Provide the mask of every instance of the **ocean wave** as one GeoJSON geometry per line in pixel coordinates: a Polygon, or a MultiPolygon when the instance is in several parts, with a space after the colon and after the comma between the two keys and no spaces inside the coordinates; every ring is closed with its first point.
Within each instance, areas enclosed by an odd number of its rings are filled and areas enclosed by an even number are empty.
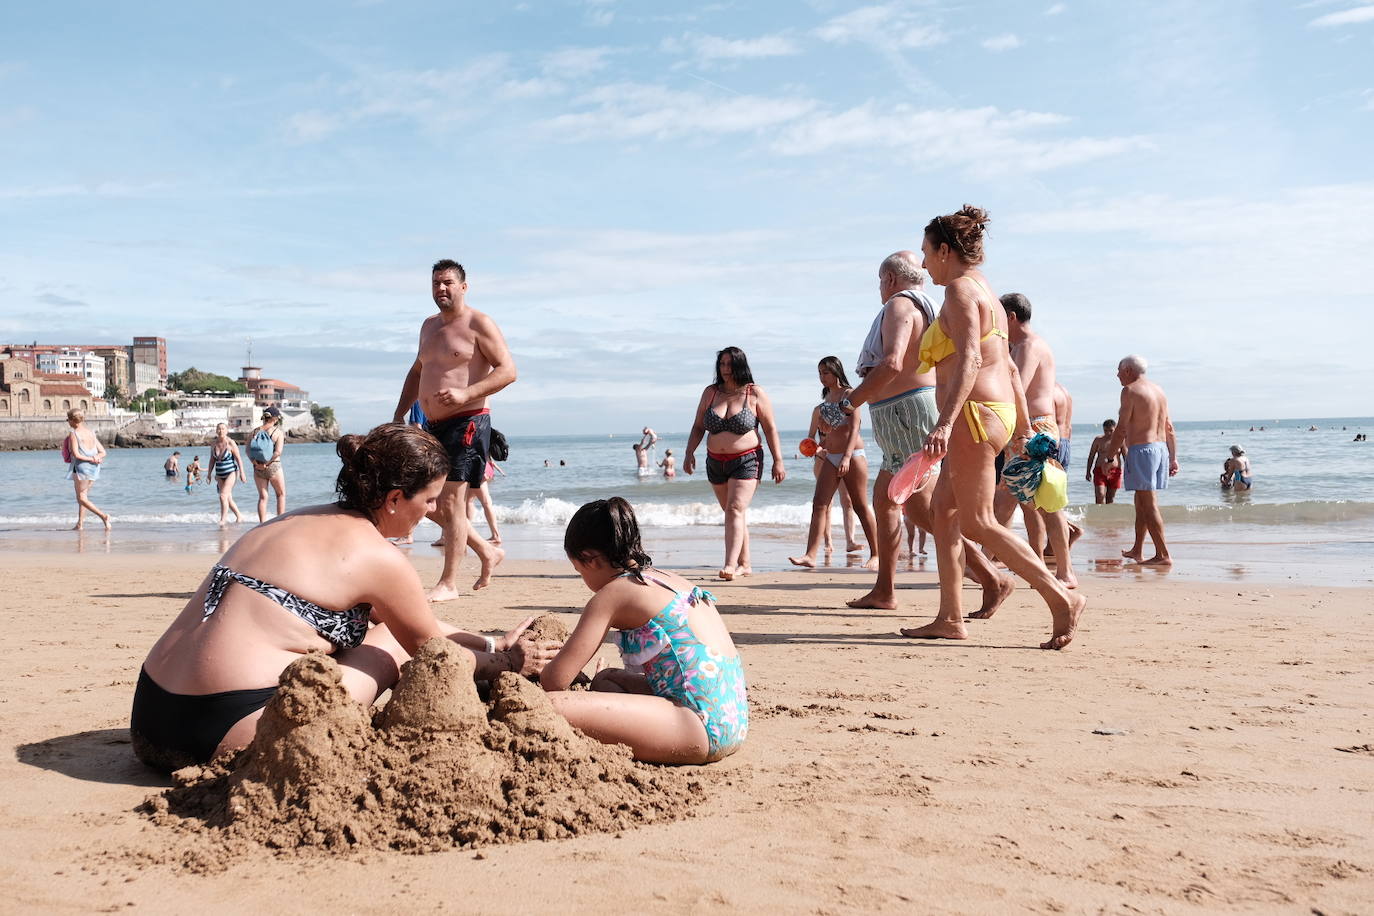
{"type": "MultiPolygon", "coordinates": [[[[1352,501],[1305,501],[1293,503],[1162,506],[1162,512],[1167,524],[1218,525],[1234,524],[1318,526],[1331,523],[1374,520],[1374,502],[1352,501]]],[[[675,503],[645,501],[634,503],[636,516],[644,528],[722,527],[724,515],[718,504],[701,502],[675,503]]],[[[499,523],[562,529],[580,505],[555,497],[542,497],[507,506],[498,503],[494,506],[499,523]]],[[[806,527],[810,523],[811,506],[810,502],[790,504],[756,505],[749,510],[749,524],[765,527],[806,527]]],[[[1134,509],[1129,499],[1114,504],[1069,506],[1065,512],[1072,520],[1090,525],[1096,522],[1119,524],[1133,521],[1134,509]]],[[[219,517],[216,512],[151,514],[147,513],[115,514],[116,523],[155,526],[214,525],[219,517]]],[[[35,526],[72,525],[74,514],[14,515],[0,516],[0,525],[35,526]]],[[[839,524],[838,507],[832,513],[832,522],[839,524]]],[[[427,522],[421,522],[424,527],[435,527],[427,522]]]]}

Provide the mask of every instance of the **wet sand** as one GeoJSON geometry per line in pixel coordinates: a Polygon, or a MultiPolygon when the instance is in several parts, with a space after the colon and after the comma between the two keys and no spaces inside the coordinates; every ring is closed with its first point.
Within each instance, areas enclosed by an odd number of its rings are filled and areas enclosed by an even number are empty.
{"type": "MultiPolygon", "coordinates": [[[[717,585],[702,569],[688,575],[715,592],[744,656],[753,700],[751,735],[741,753],[700,771],[707,792],[694,817],[622,832],[419,855],[379,852],[235,857],[212,866],[157,862],[173,839],[134,808],[168,782],[132,760],[126,727],[134,680],[145,651],[193,590],[214,559],[195,555],[7,553],[0,557],[1,604],[10,628],[0,701],[9,753],[0,764],[0,883],[14,911],[392,912],[402,907],[477,912],[613,910],[1003,912],[1367,911],[1374,892],[1374,589],[1202,583],[1167,577],[1085,578],[1091,603],[1076,642],[1062,654],[1033,649],[1049,632],[1049,616],[1032,591],[1021,587],[992,621],[972,621],[967,643],[919,643],[896,638],[895,630],[934,616],[934,570],[899,575],[901,612],[853,611],[842,602],[865,591],[872,576],[856,570],[775,572],[717,585]]],[[[470,629],[498,629],[545,610],[572,615],[589,594],[564,563],[509,562],[492,588],[442,607],[442,616],[470,629]]],[[[434,578],[438,557],[419,555],[422,577],[434,578]]]]}

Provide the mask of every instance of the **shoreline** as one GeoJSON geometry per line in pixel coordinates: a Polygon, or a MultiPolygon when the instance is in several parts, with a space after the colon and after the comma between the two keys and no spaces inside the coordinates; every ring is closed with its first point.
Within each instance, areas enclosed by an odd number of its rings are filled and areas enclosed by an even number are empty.
{"type": "MultiPolygon", "coordinates": [[[[345,851],[308,859],[272,851],[210,863],[165,862],[171,839],[132,809],[167,782],[132,760],[126,721],[134,679],[146,651],[214,562],[200,555],[0,554],[0,575],[24,583],[23,613],[11,615],[10,647],[25,663],[1,673],[10,753],[0,760],[0,871],[14,905],[31,912],[96,909],[254,911],[266,900],[297,900],[286,909],[362,911],[415,907],[514,909],[604,912],[606,899],[637,910],[1004,912],[1019,909],[1066,911],[1361,911],[1374,894],[1374,795],[1367,786],[1372,746],[1366,662],[1374,653],[1374,589],[1235,586],[1171,581],[1084,584],[1091,603],[1076,642],[1062,653],[1032,648],[1049,631],[1049,615],[1032,591],[1021,586],[993,620],[972,623],[964,643],[903,641],[894,630],[934,612],[934,581],[901,582],[899,612],[853,611],[843,605],[852,576],[837,570],[798,576],[771,572],[725,584],[693,572],[687,577],[713,591],[745,661],[751,696],[751,736],[738,754],[699,770],[708,792],[690,818],[620,833],[420,855],[345,851]]],[[[567,564],[512,559],[492,587],[440,606],[439,616],[473,630],[505,629],[531,613],[554,612],[570,625],[589,594],[567,564]]],[[[422,580],[438,574],[438,555],[415,558],[422,580]]]]}
{"type": "MultiPolygon", "coordinates": [[[[1374,569],[1369,562],[1370,546],[1358,529],[1349,538],[1335,538],[1333,525],[1322,526],[1326,540],[1313,540],[1314,532],[1282,530],[1256,524],[1249,540],[1239,540],[1234,530],[1219,531],[1213,526],[1176,526],[1169,528],[1174,565],[1167,570],[1122,563],[1119,550],[1129,547],[1133,530],[1128,518],[1089,526],[1073,551],[1075,571],[1079,578],[1101,583],[1168,580],[1220,583],[1283,584],[1319,587],[1341,584],[1357,587],[1374,586],[1374,569]]],[[[250,507],[245,522],[220,529],[209,514],[203,524],[149,525],[119,523],[108,535],[95,519],[80,533],[58,526],[0,525],[0,544],[8,551],[31,557],[219,555],[254,524],[250,507]]],[[[868,554],[843,555],[843,532],[837,524],[832,533],[838,549],[829,564],[812,571],[790,565],[786,557],[803,551],[806,529],[787,525],[750,525],[755,571],[803,576],[835,572],[854,578],[856,588],[873,573],[857,568],[868,554]]],[[[661,566],[713,573],[721,560],[723,530],[717,526],[643,527],[645,548],[661,566]]],[[[562,527],[504,522],[501,527],[508,562],[536,561],[563,564],[562,527]]],[[[936,572],[933,548],[927,541],[928,556],[899,561],[898,583],[935,581],[936,572]]],[[[440,558],[440,550],[429,545],[440,533],[435,524],[424,520],[415,532],[415,543],[403,547],[417,564],[440,558]]],[[[486,524],[478,521],[477,530],[485,536],[486,524]]],[[[464,567],[476,564],[469,556],[464,567]]]]}

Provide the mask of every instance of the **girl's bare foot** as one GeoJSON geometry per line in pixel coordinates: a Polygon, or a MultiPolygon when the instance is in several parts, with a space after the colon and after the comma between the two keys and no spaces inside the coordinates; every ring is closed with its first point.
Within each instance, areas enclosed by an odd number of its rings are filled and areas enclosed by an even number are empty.
{"type": "Polygon", "coordinates": [[[737,567],[736,574],[741,577],[752,576],[752,568],[747,564],[743,564],[737,567]]]}
{"type": "Polygon", "coordinates": [[[870,559],[861,567],[867,570],[877,570],[879,567],[879,562],[876,556],[870,556],[870,559]]]}
{"type": "Polygon", "coordinates": [[[796,566],[810,568],[815,568],[816,564],[815,559],[809,555],[803,555],[798,557],[789,557],[789,562],[796,566]]]}
{"type": "Polygon", "coordinates": [[[717,574],[718,578],[722,580],[729,581],[734,580],[736,573],[736,567],[722,567],[717,574]]]}
{"type": "Polygon", "coordinates": [[[431,603],[453,600],[460,596],[456,588],[448,585],[437,585],[428,592],[428,599],[431,603]]]}
{"type": "Polygon", "coordinates": [[[856,542],[851,542],[846,545],[846,553],[849,554],[861,553],[865,548],[864,546],[856,542]]]}
{"type": "Polygon", "coordinates": [[[1128,560],[1138,563],[1142,562],[1142,557],[1140,553],[1134,549],[1129,550],[1123,550],[1121,553],[1122,557],[1128,560]]]}

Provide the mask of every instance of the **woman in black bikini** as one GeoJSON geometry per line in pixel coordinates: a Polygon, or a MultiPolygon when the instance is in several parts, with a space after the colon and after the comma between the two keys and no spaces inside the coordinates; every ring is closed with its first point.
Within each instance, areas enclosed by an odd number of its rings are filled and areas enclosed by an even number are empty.
{"type": "Polygon", "coordinates": [[[144,763],[167,771],[247,745],[285,667],[305,653],[318,651],[333,655],[342,670],[342,683],[358,701],[369,705],[398,678],[398,665],[425,640],[443,635],[474,652],[477,679],[490,679],[503,670],[537,673],[555,653],[553,645],[520,639],[530,619],[497,640],[464,632],[435,619],[416,570],[386,538],[406,535],[435,504],[450,467],[447,453],[435,438],[417,428],[388,423],[362,436],[345,436],[336,446],[343,465],[336,484],[338,502],[289,512],[249,531],[222,557],[144,661],[133,700],[131,731],[134,751],[144,763]]]}
{"type": "Polygon", "coordinates": [[[738,347],[728,347],[717,353],[715,382],[704,389],[698,405],[682,463],[682,471],[690,476],[695,470],[695,449],[707,433],[707,476],[725,513],[725,562],[718,574],[722,580],[751,573],[746,513],[763,471],[763,449],[759,429],[773,457],[771,475],[775,483],[781,483],[786,477],[777,430],[770,402],[761,387],[754,384],[745,354],[738,347]]]}

